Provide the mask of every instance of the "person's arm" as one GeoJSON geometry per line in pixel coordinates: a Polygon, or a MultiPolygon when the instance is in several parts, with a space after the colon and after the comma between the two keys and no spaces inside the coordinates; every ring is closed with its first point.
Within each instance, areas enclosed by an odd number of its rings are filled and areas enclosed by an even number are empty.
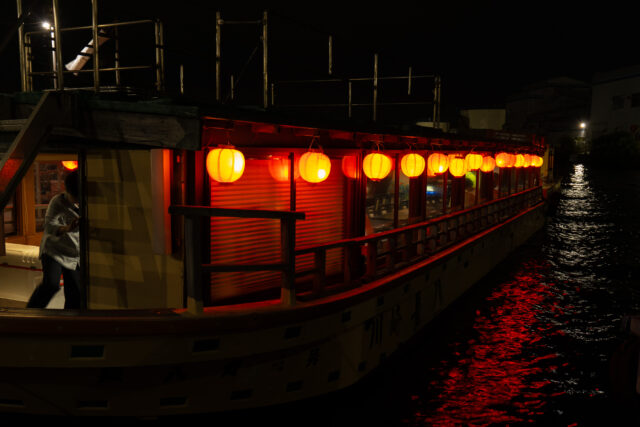
{"type": "Polygon", "coordinates": [[[58,197],[50,202],[45,215],[45,226],[44,231],[49,234],[59,236],[64,234],[76,228],[78,223],[78,218],[68,225],[63,224],[62,219],[65,208],[62,200],[58,197]]]}

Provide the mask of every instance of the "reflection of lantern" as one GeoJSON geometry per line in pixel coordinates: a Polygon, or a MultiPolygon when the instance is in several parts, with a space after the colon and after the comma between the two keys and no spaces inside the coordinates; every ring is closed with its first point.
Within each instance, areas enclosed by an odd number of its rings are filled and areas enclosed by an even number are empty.
{"type": "Polygon", "coordinates": [[[465,175],[466,171],[465,164],[465,159],[458,157],[450,156],[449,161],[449,171],[453,177],[461,177],[465,175]]]}
{"type": "Polygon", "coordinates": [[[466,155],[465,160],[465,167],[467,171],[473,171],[478,169],[482,166],[483,160],[483,159],[482,155],[473,153],[470,153],[466,155]]]}
{"type": "Polygon", "coordinates": [[[420,155],[415,153],[410,153],[403,156],[401,160],[401,170],[406,176],[411,178],[420,176],[424,170],[425,166],[425,162],[424,158],[420,155]]]}
{"type": "Polygon", "coordinates": [[[529,154],[525,154],[523,155],[524,161],[523,167],[526,167],[524,168],[531,166],[531,157],[533,157],[529,154]]]}
{"type": "MultiPolygon", "coordinates": [[[[288,158],[284,157],[274,157],[268,160],[268,169],[270,174],[276,181],[281,182],[285,182],[289,181],[290,162],[288,158]]],[[[298,174],[296,170],[293,175],[297,178],[298,174]]]]}
{"type": "Polygon", "coordinates": [[[543,158],[539,156],[535,155],[533,155],[532,158],[532,166],[537,167],[541,167],[543,164],[543,158]]]}
{"type": "Polygon", "coordinates": [[[353,155],[343,156],[342,163],[342,170],[344,175],[348,178],[355,179],[357,176],[357,156],[353,155]]]}
{"type": "Polygon", "coordinates": [[[70,160],[66,161],[63,161],[61,162],[63,167],[68,170],[70,171],[74,170],[78,168],[78,162],[74,160],[70,160]]]}
{"type": "Polygon", "coordinates": [[[481,168],[480,168],[482,172],[493,172],[494,169],[496,165],[496,162],[493,157],[489,156],[485,156],[484,158],[483,156],[483,162],[481,168]]]}
{"type": "Polygon", "coordinates": [[[243,154],[231,146],[221,146],[210,151],[207,156],[206,161],[206,168],[211,178],[218,182],[227,183],[233,182],[239,179],[243,174],[245,166],[245,160],[243,154]]]}
{"type": "Polygon", "coordinates": [[[519,154],[515,155],[515,160],[514,167],[519,168],[524,166],[524,157],[522,154],[519,154]]]}
{"type": "Polygon", "coordinates": [[[299,160],[299,172],[302,178],[308,182],[313,183],[318,183],[324,181],[329,176],[331,165],[329,157],[322,153],[314,151],[308,151],[301,156],[299,160]]]}
{"type": "Polygon", "coordinates": [[[496,159],[496,165],[501,168],[504,168],[513,167],[513,166],[515,162],[515,158],[516,157],[511,154],[504,152],[502,152],[497,155],[496,156],[495,161],[496,159]]]}
{"type": "Polygon", "coordinates": [[[429,156],[427,161],[428,167],[432,174],[437,174],[446,172],[448,168],[449,164],[449,160],[447,156],[441,153],[434,153],[429,156]]]}
{"type": "Polygon", "coordinates": [[[363,159],[363,169],[366,176],[375,181],[378,181],[383,179],[390,173],[392,165],[390,156],[377,152],[373,153],[369,154],[363,159]]]}

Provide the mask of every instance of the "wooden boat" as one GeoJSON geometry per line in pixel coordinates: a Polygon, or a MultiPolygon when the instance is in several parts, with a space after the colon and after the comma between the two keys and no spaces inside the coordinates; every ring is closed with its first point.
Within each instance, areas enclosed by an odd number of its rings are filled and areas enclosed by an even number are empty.
{"type": "Polygon", "coordinates": [[[64,89],[56,91],[25,91],[0,98],[12,115],[1,122],[6,150],[0,165],[0,208],[13,201],[13,211],[6,210],[0,273],[0,347],[0,411],[37,414],[153,416],[220,411],[289,402],[342,389],[362,379],[544,224],[544,203],[541,184],[545,167],[496,167],[486,173],[476,169],[456,178],[449,172],[431,173],[428,167],[411,179],[400,169],[405,154],[419,154],[426,160],[434,152],[460,158],[472,152],[494,158],[499,152],[544,155],[545,146],[541,138],[497,132],[463,135],[416,127],[402,130],[373,123],[366,126],[292,119],[269,112],[170,102],[127,101],[102,94],[64,89]],[[54,192],[60,178],[50,179],[45,192],[41,170],[63,174],[59,161],[77,160],[81,178],[81,258],[85,287],[84,307],[79,310],[56,309],[56,301],[46,309],[25,309],[24,304],[39,279],[37,217],[16,213],[42,207],[41,194],[54,192]],[[206,160],[216,149],[232,147],[243,154],[244,170],[235,182],[217,182],[231,179],[206,160]],[[307,182],[300,160],[310,146],[330,162],[320,182],[307,182]],[[363,168],[367,154],[385,154],[392,164],[387,177],[369,179],[363,168]]]}

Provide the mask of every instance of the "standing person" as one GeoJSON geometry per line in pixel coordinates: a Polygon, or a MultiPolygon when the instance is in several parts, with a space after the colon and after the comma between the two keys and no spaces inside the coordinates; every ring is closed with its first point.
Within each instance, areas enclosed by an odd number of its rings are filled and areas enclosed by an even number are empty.
{"type": "Polygon", "coordinates": [[[27,304],[27,308],[45,308],[53,297],[59,290],[61,273],[64,280],[65,309],[79,309],[81,300],[80,286],[81,278],[79,262],[79,191],[78,172],[74,171],[66,176],[64,182],[66,191],[53,197],[48,206],[45,218],[44,233],[41,241],[39,255],[43,269],[43,281],[34,291],[27,304]]]}

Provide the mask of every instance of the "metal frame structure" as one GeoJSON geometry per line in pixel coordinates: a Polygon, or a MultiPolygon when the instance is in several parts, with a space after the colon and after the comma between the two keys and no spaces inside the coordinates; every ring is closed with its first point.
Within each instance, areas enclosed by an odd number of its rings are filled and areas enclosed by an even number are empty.
{"type": "MultiPolygon", "coordinates": [[[[115,72],[117,88],[121,83],[120,71],[129,70],[156,69],[156,80],[155,85],[159,94],[165,91],[164,40],[164,34],[163,23],[158,20],[141,20],[102,24],[98,24],[98,0],[91,0],[92,14],[92,24],[88,26],[80,26],[64,28],[60,28],[59,21],[60,8],[58,0],[52,0],[53,20],[53,31],[47,29],[24,32],[24,22],[20,24],[18,31],[19,38],[21,87],[23,92],[30,92],[34,91],[33,77],[38,75],[51,76],[54,81],[54,88],[58,90],[64,90],[64,73],[93,73],[93,85],[92,89],[98,92],[103,89],[100,84],[100,72],[109,71],[115,72]],[[119,44],[117,37],[117,31],[120,26],[143,25],[145,24],[153,24],[154,28],[155,48],[155,65],[120,66],[119,44]],[[79,70],[65,70],[62,60],[62,43],[61,36],[64,31],[92,30],[93,44],[93,69],[79,70]],[[53,71],[33,72],[33,62],[32,35],[52,32],[53,36],[52,48],[54,52],[53,71]],[[114,28],[116,33],[114,67],[99,68],[99,29],[114,28]]],[[[16,0],[18,17],[22,16],[22,0],[16,0]]]]}

